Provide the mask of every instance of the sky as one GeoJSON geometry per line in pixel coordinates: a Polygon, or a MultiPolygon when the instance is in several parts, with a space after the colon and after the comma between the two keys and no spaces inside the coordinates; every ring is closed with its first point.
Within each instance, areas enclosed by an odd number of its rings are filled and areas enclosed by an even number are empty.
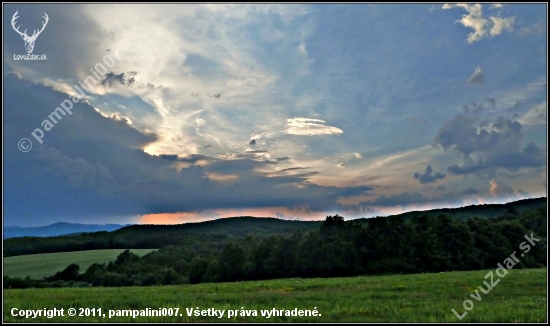
{"type": "Polygon", "coordinates": [[[347,219],[389,215],[406,211],[512,201],[546,196],[547,110],[547,4],[82,4],[3,4],[3,208],[5,225],[38,226],[57,222],[174,224],[235,216],[273,217],[296,220],[318,220],[337,213],[347,219]]]}

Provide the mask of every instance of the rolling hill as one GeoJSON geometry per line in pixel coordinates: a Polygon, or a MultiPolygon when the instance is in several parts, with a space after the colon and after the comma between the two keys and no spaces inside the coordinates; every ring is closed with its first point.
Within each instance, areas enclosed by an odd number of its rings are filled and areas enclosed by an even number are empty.
{"type": "MultiPolygon", "coordinates": [[[[528,210],[535,209],[547,205],[547,197],[539,197],[541,198],[524,199],[504,204],[490,204],[472,205],[456,208],[443,208],[424,211],[412,211],[395,215],[401,217],[404,219],[409,219],[415,216],[428,215],[433,216],[437,216],[442,214],[451,216],[451,217],[464,220],[472,217],[495,218],[503,215],[510,211],[514,211],[518,213],[522,213],[528,210]]],[[[359,219],[358,221],[367,220],[365,219],[359,219]]]]}
{"type": "MultiPolygon", "coordinates": [[[[79,265],[83,273],[89,266],[95,263],[107,263],[110,261],[114,261],[123,250],[121,249],[107,249],[105,250],[92,250],[84,252],[77,251],[75,252],[64,252],[17,256],[2,259],[4,264],[3,270],[4,274],[13,277],[21,277],[23,278],[28,276],[33,279],[40,279],[44,277],[50,276],[63,269],[70,264],[74,263],[79,265]]],[[[155,249],[132,249],[131,251],[136,254],[142,256],[154,250],[155,249]]]]}

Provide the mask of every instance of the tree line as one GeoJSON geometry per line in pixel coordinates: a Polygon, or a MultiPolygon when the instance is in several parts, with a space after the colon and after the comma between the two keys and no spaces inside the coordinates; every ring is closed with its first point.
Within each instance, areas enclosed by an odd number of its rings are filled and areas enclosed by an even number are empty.
{"type": "Polygon", "coordinates": [[[187,247],[187,251],[195,252],[194,247],[201,247],[205,250],[219,249],[233,238],[241,238],[250,233],[256,235],[287,234],[296,230],[307,231],[318,229],[321,221],[294,221],[271,218],[243,217],[227,218],[197,223],[188,223],[177,225],[134,225],[110,232],[103,231],[87,233],[78,236],[28,237],[11,238],[4,240],[3,252],[5,257],[32,254],[108,249],[147,249],[171,246],[187,247]]]}
{"type": "Polygon", "coordinates": [[[251,235],[232,239],[222,246],[205,248],[200,246],[177,246],[169,245],[141,257],[126,250],[113,261],[106,264],[94,264],[81,274],[80,267],[74,263],[51,277],[38,280],[4,277],[4,288],[83,286],[136,286],[190,284],[206,282],[227,282],[298,277],[336,277],[404,273],[428,273],[488,269],[494,269],[514,252],[521,254],[520,244],[526,241],[525,236],[531,234],[539,240],[514,268],[537,268],[546,266],[546,206],[519,214],[513,207],[505,214],[497,218],[471,218],[467,220],[454,219],[447,215],[432,216],[426,214],[407,219],[397,216],[371,218],[362,224],[352,221],[345,221],[340,215],[328,216],[318,229],[304,232],[299,230],[291,234],[251,235]]]}

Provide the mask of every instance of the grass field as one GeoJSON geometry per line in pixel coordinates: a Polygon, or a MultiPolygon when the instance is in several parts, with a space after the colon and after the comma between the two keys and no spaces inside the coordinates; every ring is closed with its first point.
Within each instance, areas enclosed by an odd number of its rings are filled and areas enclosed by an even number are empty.
{"type": "MultiPolygon", "coordinates": [[[[70,264],[75,263],[79,265],[82,273],[93,263],[106,263],[110,261],[114,261],[120,253],[124,251],[123,249],[106,249],[104,250],[96,250],[39,254],[15,256],[3,258],[3,266],[4,276],[7,275],[11,277],[24,277],[29,276],[34,279],[40,279],[47,276],[51,276],[64,269],[70,264]]],[[[131,251],[139,255],[144,255],[156,249],[131,249],[131,251]]]]}
{"type": "MultiPolygon", "coordinates": [[[[487,295],[480,292],[480,301],[472,298],[476,288],[492,280],[484,278],[489,271],[462,272],[322,279],[292,279],[265,281],[153,287],[99,288],[66,288],[42,289],[4,290],[4,322],[217,322],[449,322],[547,322],[546,268],[538,269],[510,270],[487,295]],[[142,310],[147,308],[179,308],[178,316],[154,317],[109,317],[109,310],[135,309],[142,310]],[[65,317],[27,319],[10,315],[12,308],[25,309],[55,308],[65,308],[65,317]],[[320,316],[300,317],[261,317],[261,310],[272,308],[290,310],[296,308],[304,310],[317,310],[320,316]],[[223,318],[205,316],[188,318],[186,308],[212,309],[226,310],[223,318]],[[227,318],[228,310],[242,310],[256,310],[258,317],[238,317],[227,318]],[[78,316],[79,308],[101,308],[104,316],[78,316]],[[468,299],[475,305],[461,321],[450,310],[455,309],[458,314],[464,314],[463,302],[468,299]],[[68,308],[77,308],[77,317],[67,316],[68,308]]],[[[494,275],[494,283],[499,277],[494,275]]]]}

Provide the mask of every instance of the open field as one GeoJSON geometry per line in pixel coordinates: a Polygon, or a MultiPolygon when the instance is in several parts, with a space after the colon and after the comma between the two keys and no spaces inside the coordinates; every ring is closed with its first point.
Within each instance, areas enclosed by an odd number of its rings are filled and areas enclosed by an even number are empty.
{"type": "MultiPolygon", "coordinates": [[[[38,254],[15,256],[3,258],[4,268],[4,276],[7,275],[11,277],[24,277],[29,276],[34,279],[40,279],[47,276],[51,276],[64,269],[69,265],[73,263],[78,264],[82,273],[91,265],[95,263],[106,263],[110,261],[114,261],[117,257],[125,249],[106,249],[104,250],[96,250],[38,254]]],[[[156,249],[131,249],[131,251],[139,255],[144,255],[156,249]]]]}
{"type": "Polygon", "coordinates": [[[11,322],[182,322],[225,322],[229,321],[254,322],[547,322],[546,268],[540,269],[511,269],[501,280],[493,271],[495,287],[486,294],[478,290],[480,302],[471,296],[480,285],[487,289],[483,282],[491,283],[491,279],[485,277],[489,271],[455,272],[432,274],[398,275],[320,279],[288,279],[280,280],[171,286],[108,288],[64,288],[4,290],[4,322],[11,322]],[[179,308],[178,316],[109,317],[109,310],[133,309],[142,310],[148,308],[179,308]],[[11,316],[11,308],[26,309],[55,308],[65,308],[65,317],[27,319],[11,316]],[[300,317],[262,317],[261,311],[274,309],[297,310],[317,310],[320,316],[300,317]],[[223,318],[211,317],[188,317],[186,307],[204,309],[213,308],[226,311],[223,318]],[[79,308],[101,308],[103,316],[78,317],[79,308]],[[239,311],[237,317],[227,318],[228,310],[257,310],[257,317],[241,317],[239,311]],[[464,313],[463,302],[468,299],[475,305],[461,321],[450,310],[455,309],[459,315],[464,313]],[[77,316],[69,317],[66,312],[71,307],[77,309],[77,316]]]}

